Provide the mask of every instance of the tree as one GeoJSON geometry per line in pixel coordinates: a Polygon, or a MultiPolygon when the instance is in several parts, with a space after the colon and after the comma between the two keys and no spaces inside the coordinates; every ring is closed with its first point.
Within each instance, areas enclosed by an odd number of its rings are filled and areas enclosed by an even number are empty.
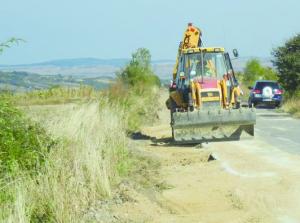
{"type": "Polygon", "coordinates": [[[286,91],[293,95],[298,91],[300,91],[300,33],[295,36],[287,41],[284,45],[274,49],[272,53],[274,57],[273,63],[276,68],[277,68],[278,72],[279,81],[286,91]]]}
{"type": "Polygon", "coordinates": [[[154,73],[151,67],[151,55],[149,50],[144,48],[138,48],[137,51],[132,54],[132,58],[130,62],[118,75],[121,80],[127,84],[131,86],[144,85],[144,86],[149,85],[159,85],[160,83],[159,79],[154,73]]]}
{"type": "Polygon", "coordinates": [[[145,69],[151,69],[151,55],[149,50],[145,48],[138,48],[137,51],[132,54],[132,58],[131,63],[132,65],[136,65],[140,66],[145,69]]]}
{"type": "Polygon", "coordinates": [[[278,73],[273,69],[269,67],[265,67],[264,69],[264,73],[263,77],[265,77],[262,79],[269,80],[278,80],[278,73]]]}
{"type": "Polygon", "coordinates": [[[271,68],[262,66],[259,60],[257,59],[252,59],[247,62],[244,70],[244,74],[243,81],[248,84],[253,85],[256,80],[262,80],[260,79],[269,80],[277,80],[277,73],[271,68]]]}
{"type": "Polygon", "coordinates": [[[17,44],[22,41],[24,42],[24,41],[23,39],[15,38],[10,38],[10,39],[2,43],[0,43],[0,54],[2,54],[5,48],[10,48],[13,44],[17,44]]]}
{"type": "Polygon", "coordinates": [[[251,84],[258,79],[260,79],[263,75],[263,69],[259,61],[260,60],[254,59],[250,60],[246,63],[246,66],[244,70],[244,76],[243,81],[251,84]]]}

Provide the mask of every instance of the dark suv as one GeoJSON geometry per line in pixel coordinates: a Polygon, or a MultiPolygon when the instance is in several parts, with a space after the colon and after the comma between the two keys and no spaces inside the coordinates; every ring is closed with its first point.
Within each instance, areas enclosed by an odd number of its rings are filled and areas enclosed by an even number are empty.
{"type": "Polygon", "coordinates": [[[283,97],[283,91],[278,82],[274,81],[261,80],[256,82],[254,86],[255,87],[249,87],[250,91],[249,99],[248,101],[249,107],[260,105],[278,107],[280,107],[282,103],[283,97]]]}

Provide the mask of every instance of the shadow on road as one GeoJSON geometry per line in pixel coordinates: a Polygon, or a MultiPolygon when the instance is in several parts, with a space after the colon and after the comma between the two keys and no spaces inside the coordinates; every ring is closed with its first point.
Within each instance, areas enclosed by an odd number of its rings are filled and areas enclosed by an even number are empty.
{"type": "Polygon", "coordinates": [[[289,114],[285,113],[276,113],[262,114],[257,113],[257,116],[262,117],[291,117],[289,114]]]}
{"type": "Polygon", "coordinates": [[[150,146],[171,147],[186,147],[190,148],[191,147],[202,148],[202,144],[205,144],[217,142],[218,142],[239,141],[241,138],[241,134],[230,136],[232,137],[221,138],[217,138],[209,139],[194,141],[188,141],[176,142],[170,137],[158,138],[144,134],[140,132],[135,132],[130,135],[130,138],[134,140],[150,140],[151,142],[150,146]]]}
{"type": "Polygon", "coordinates": [[[270,106],[262,105],[258,105],[254,108],[259,109],[263,109],[274,110],[278,109],[274,106],[270,106]]]}
{"type": "Polygon", "coordinates": [[[155,138],[156,137],[152,137],[147,135],[140,132],[135,132],[130,134],[130,138],[134,140],[151,140],[155,138]]]}
{"type": "Polygon", "coordinates": [[[136,140],[150,140],[151,142],[150,146],[157,146],[174,147],[194,147],[200,144],[201,144],[201,142],[185,144],[179,144],[174,142],[172,138],[173,137],[158,138],[144,134],[140,132],[135,132],[130,135],[130,137],[131,139],[136,140]]]}
{"type": "Polygon", "coordinates": [[[258,107],[256,108],[258,112],[256,114],[257,116],[262,117],[290,117],[290,114],[284,112],[275,108],[263,107],[258,107]],[[260,112],[264,112],[265,113],[260,113],[260,112]],[[265,110],[266,112],[263,111],[265,110]]]}

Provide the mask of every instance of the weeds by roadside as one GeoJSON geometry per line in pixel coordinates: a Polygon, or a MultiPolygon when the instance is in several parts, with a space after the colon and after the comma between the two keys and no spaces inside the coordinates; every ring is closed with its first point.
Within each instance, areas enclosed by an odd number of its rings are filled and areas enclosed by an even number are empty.
{"type": "Polygon", "coordinates": [[[47,153],[53,143],[50,138],[40,126],[27,119],[19,110],[12,106],[10,102],[5,100],[0,100],[0,169],[0,176],[7,174],[13,174],[19,170],[24,170],[32,172],[37,171],[44,161],[47,153]]]}
{"type": "Polygon", "coordinates": [[[13,95],[8,93],[5,95],[12,100],[14,104],[21,106],[40,105],[58,104],[69,103],[76,103],[85,102],[89,100],[95,99],[100,97],[101,91],[96,91],[93,87],[83,85],[78,88],[74,88],[55,86],[49,89],[40,90],[36,90],[26,93],[17,93],[13,95]]]}
{"type": "MultiPolygon", "coordinates": [[[[11,100],[11,105],[8,110],[0,110],[0,122],[3,126],[1,134],[5,139],[2,143],[15,146],[16,138],[11,138],[14,134],[24,141],[18,142],[20,159],[14,161],[12,166],[27,166],[28,162],[37,167],[34,175],[25,168],[16,168],[13,175],[0,175],[0,222],[81,222],[85,221],[90,208],[100,200],[111,197],[114,189],[123,179],[133,175],[139,175],[136,182],[144,187],[152,183],[150,177],[145,177],[149,166],[156,168],[156,166],[149,163],[147,159],[133,153],[130,148],[128,134],[136,130],[145,123],[151,123],[155,119],[158,90],[157,84],[152,83],[155,79],[151,73],[150,78],[144,76],[138,84],[128,84],[124,79],[120,79],[105,92],[96,91],[89,87],[82,87],[78,89],[56,87],[51,89],[31,92],[23,94],[13,94],[6,92],[1,94],[0,101],[11,100]],[[12,120],[24,116],[24,124],[20,125],[12,120]],[[26,113],[30,120],[26,118],[19,109],[26,113]],[[151,81],[144,84],[145,79],[151,81]],[[23,135],[18,134],[17,128],[23,135]],[[18,106],[18,110],[13,106],[18,106]],[[42,161],[43,165],[39,165],[42,161]]],[[[12,165],[1,149],[0,164],[12,165]]],[[[8,147],[9,152],[15,151],[8,147]]],[[[136,62],[134,66],[139,66],[136,62]]],[[[143,75],[148,75],[148,71],[143,75]]],[[[139,77],[136,73],[135,78],[139,77]]]]}
{"type": "Polygon", "coordinates": [[[286,112],[290,113],[291,114],[295,117],[300,118],[300,99],[295,97],[288,99],[284,104],[282,109],[286,112]]]}
{"type": "Polygon", "coordinates": [[[81,105],[59,105],[55,106],[50,109],[42,106],[35,110],[34,105],[29,112],[36,121],[42,124],[49,134],[51,134],[58,143],[49,153],[45,162],[44,166],[37,175],[32,176],[20,171],[17,180],[13,181],[8,180],[5,186],[10,185],[9,190],[4,189],[5,192],[11,194],[12,198],[2,204],[0,219],[3,221],[9,221],[16,222],[21,218],[26,222],[32,221],[41,222],[73,222],[83,219],[85,211],[96,201],[111,195],[111,186],[117,183],[120,176],[128,174],[130,162],[127,147],[128,140],[125,133],[125,126],[122,120],[123,115],[123,111],[116,107],[111,107],[105,100],[98,103],[94,102],[81,105]],[[40,112],[41,108],[49,111],[40,112]]]}

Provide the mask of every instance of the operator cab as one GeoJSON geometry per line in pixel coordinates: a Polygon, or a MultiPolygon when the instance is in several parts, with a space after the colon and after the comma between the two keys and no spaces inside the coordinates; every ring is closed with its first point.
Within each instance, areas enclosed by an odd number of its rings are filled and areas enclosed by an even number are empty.
{"type": "Polygon", "coordinates": [[[228,53],[224,53],[224,48],[198,48],[194,49],[183,50],[183,55],[179,58],[179,64],[176,83],[178,87],[184,82],[185,85],[189,85],[189,81],[199,81],[199,84],[209,80],[220,80],[224,79],[228,80],[230,85],[237,85],[237,81],[234,76],[232,67],[228,53]]]}

